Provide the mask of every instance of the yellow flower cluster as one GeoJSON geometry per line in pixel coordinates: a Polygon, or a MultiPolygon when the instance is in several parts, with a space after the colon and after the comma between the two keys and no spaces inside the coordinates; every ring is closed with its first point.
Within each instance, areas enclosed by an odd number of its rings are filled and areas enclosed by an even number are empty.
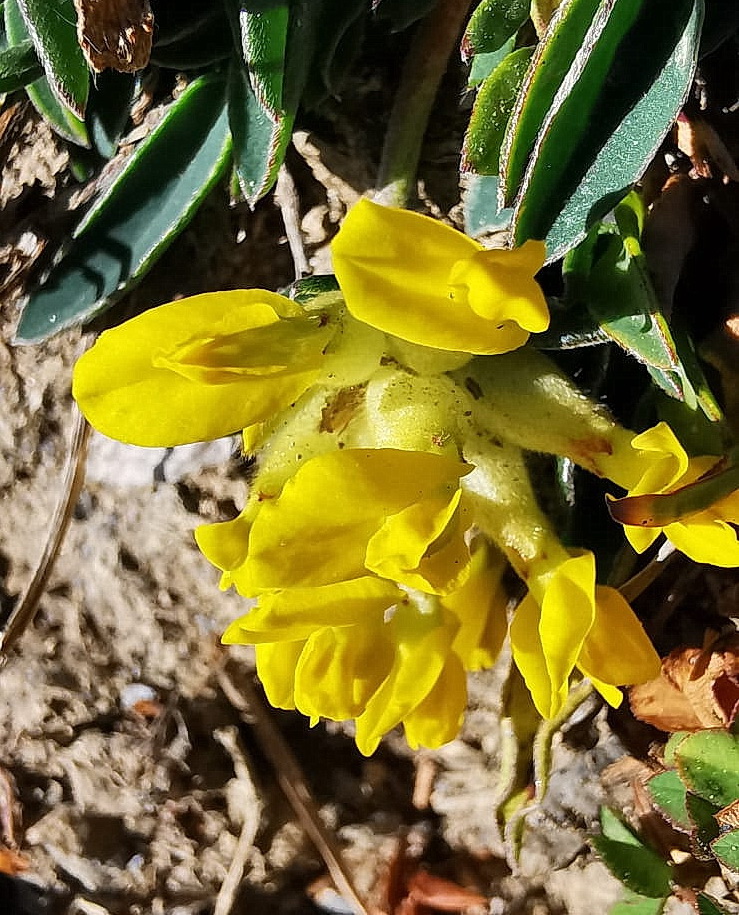
{"type": "MultiPolygon", "coordinates": [[[[258,672],[272,704],[318,719],[355,720],[357,747],[369,755],[387,731],[402,723],[411,746],[439,746],[457,734],[466,704],[466,673],[493,665],[508,631],[516,662],[542,715],[553,716],[563,704],[573,670],[581,670],[612,705],[622,699],[618,687],[653,677],[660,663],[637,618],[617,591],[597,584],[594,555],[566,550],[536,502],[521,448],[557,452],[639,494],[681,484],[686,461],[654,431],[636,438],[582,396],[546,359],[522,344],[549,324],[546,301],[534,278],[544,259],[544,245],[533,241],[516,250],[487,250],[468,237],[427,217],[362,201],[351,211],[331,248],[340,291],[316,294],[303,303],[261,290],[210,293],[163,305],[103,334],[75,366],[74,395],[90,422],[104,434],[132,444],[168,446],[243,432],[245,449],[257,453],[257,469],[243,512],[233,520],[198,529],[200,551],[222,571],[222,587],[234,587],[253,604],[224,634],[224,642],[255,645],[258,672]],[[529,588],[509,627],[502,576],[509,562],[529,588]]],[[[691,518],[668,525],[664,532],[682,549],[691,518]]],[[[713,517],[722,504],[696,520],[733,532],[713,517]]],[[[628,534],[637,547],[646,547],[642,529],[628,534]]]]}

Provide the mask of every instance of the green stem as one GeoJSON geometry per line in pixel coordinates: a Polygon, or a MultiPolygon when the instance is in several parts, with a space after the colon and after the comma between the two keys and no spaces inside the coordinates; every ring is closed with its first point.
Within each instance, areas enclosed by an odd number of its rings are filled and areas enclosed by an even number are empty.
{"type": "Polygon", "coordinates": [[[425,132],[433,103],[470,7],[470,0],[438,0],[437,5],[420,25],[414,37],[401,77],[387,131],[377,183],[379,202],[388,205],[405,206],[411,196],[425,132]]]}

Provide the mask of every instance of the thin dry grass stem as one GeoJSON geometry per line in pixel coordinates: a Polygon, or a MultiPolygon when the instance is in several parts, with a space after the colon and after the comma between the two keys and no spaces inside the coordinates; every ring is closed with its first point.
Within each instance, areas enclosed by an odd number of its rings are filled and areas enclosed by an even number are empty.
{"type": "Polygon", "coordinates": [[[276,727],[266,706],[248,677],[240,678],[239,687],[222,668],[217,674],[219,684],[224,694],[246,723],[253,727],[262,749],[274,768],[278,783],[292,807],[299,822],[316,847],[338,891],[353,907],[358,915],[369,915],[354,886],[353,881],[334,838],[321,821],[317,807],[300,766],[291,749],[276,727]]]}
{"type": "Polygon", "coordinates": [[[253,851],[256,837],[260,825],[261,805],[249,773],[244,752],[239,743],[235,728],[228,728],[215,732],[214,736],[231,756],[237,778],[242,787],[243,799],[243,823],[228,871],[218,892],[212,915],[228,915],[232,910],[250,855],[253,851]]]}
{"type": "Polygon", "coordinates": [[[75,405],[72,438],[63,478],[60,497],[50,524],[49,534],[43,551],[31,580],[11,614],[0,636],[0,665],[6,661],[8,652],[19,639],[34,617],[57,559],[71,520],[73,512],[84,482],[87,446],[91,428],[75,405]]]}
{"type": "Polygon", "coordinates": [[[291,174],[284,164],[279,170],[274,195],[274,201],[281,213],[287,240],[294,266],[296,281],[312,272],[306,254],[300,224],[300,209],[298,192],[291,174]]]}

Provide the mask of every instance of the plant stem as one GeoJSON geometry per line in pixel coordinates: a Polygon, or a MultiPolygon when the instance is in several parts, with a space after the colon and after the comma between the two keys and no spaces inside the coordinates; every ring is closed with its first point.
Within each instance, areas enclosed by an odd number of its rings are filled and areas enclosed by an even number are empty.
{"type": "Polygon", "coordinates": [[[409,200],[414,183],[423,140],[432,106],[449,60],[456,44],[470,6],[470,0],[438,0],[435,7],[420,25],[414,37],[404,66],[388,126],[377,182],[378,193],[376,200],[387,205],[404,206],[409,200]]]}

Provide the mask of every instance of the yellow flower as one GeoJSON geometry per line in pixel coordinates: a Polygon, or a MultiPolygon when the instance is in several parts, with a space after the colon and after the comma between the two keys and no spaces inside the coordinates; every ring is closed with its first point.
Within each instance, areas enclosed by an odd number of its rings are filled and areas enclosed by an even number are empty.
{"type": "Polygon", "coordinates": [[[251,597],[265,590],[321,586],[360,578],[370,573],[428,593],[444,593],[458,586],[467,574],[471,554],[463,536],[472,523],[461,500],[460,477],[469,472],[470,466],[441,455],[390,449],[347,449],[318,455],[301,465],[276,498],[264,500],[234,521],[211,528],[201,528],[196,535],[203,552],[228,574],[227,584],[235,583],[240,593],[251,597]]]}
{"type": "Polygon", "coordinates": [[[515,250],[489,250],[463,234],[435,220],[410,211],[384,207],[363,199],[350,211],[332,245],[333,266],[349,311],[358,319],[404,340],[443,350],[480,354],[504,353],[524,345],[530,333],[546,330],[550,319],[545,299],[533,276],[544,265],[545,245],[534,240],[515,250]]]}
{"type": "Polygon", "coordinates": [[[73,393],[84,415],[96,429],[111,437],[134,445],[169,446],[221,437],[270,418],[300,396],[319,376],[326,348],[338,328],[323,312],[310,313],[294,302],[275,293],[255,289],[202,294],[160,306],[102,334],[93,347],[80,358],[75,366],[73,393]]]}
{"type": "Polygon", "coordinates": [[[668,425],[663,422],[632,439],[632,447],[649,459],[647,469],[625,499],[612,501],[610,505],[612,514],[623,523],[626,536],[634,549],[641,554],[663,533],[675,547],[695,561],[726,567],[739,566],[739,542],[735,526],[739,521],[739,490],[717,499],[710,507],[686,512],[685,516],[660,526],[651,522],[646,527],[628,523],[636,497],[673,493],[692,484],[717,465],[720,459],[715,457],[702,457],[689,459],[684,449],[668,425]]]}
{"type": "Polygon", "coordinates": [[[631,608],[617,590],[595,584],[595,562],[592,553],[586,552],[558,562],[542,558],[529,567],[527,577],[529,592],[517,609],[510,630],[513,657],[526,682],[538,711],[546,718],[555,717],[567,698],[569,678],[574,668],[579,669],[611,705],[618,706],[623,696],[617,687],[646,681],[656,676],[660,668],[660,659],[631,608]]]}
{"type": "Polygon", "coordinates": [[[467,698],[465,671],[493,664],[506,634],[505,599],[499,580],[505,561],[480,542],[475,545],[469,576],[462,586],[443,598],[397,587],[394,583],[373,576],[321,586],[288,588],[260,594],[257,607],[230,625],[223,637],[224,642],[256,645],[257,670],[271,704],[284,708],[296,708],[316,722],[321,717],[337,720],[356,719],[356,742],[361,752],[370,756],[385,733],[402,722],[410,746],[436,747],[454,738],[459,730],[467,698]]]}

